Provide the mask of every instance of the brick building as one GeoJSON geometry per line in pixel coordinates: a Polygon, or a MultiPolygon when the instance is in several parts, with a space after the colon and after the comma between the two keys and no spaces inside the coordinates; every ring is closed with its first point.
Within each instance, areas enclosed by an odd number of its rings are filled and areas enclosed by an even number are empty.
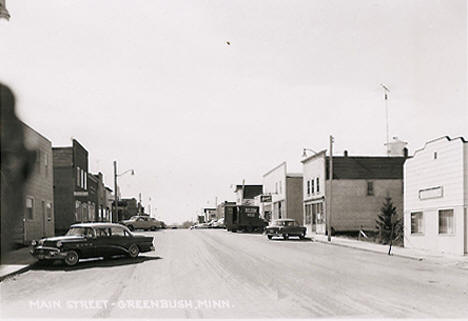
{"type": "Polygon", "coordinates": [[[53,155],[54,191],[55,213],[55,228],[56,234],[62,233],[68,229],[71,224],[88,220],[88,152],[79,142],[73,139],[71,147],[52,147],[53,155]]]}
{"type": "Polygon", "coordinates": [[[36,152],[36,159],[32,173],[25,186],[25,212],[22,220],[15,230],[17,243],[29,243],[31,240],[54,235],[54,212],[53,173],[52,146],[49,140],[27,125],[22,122],[24,131],[25,147],[36,152]]]}
{"type": "Polygon", "coordinates": [[[139,206],[138,201],[134,198],[124,198],[118,200],[118,216],[117,221],[126,220],[134,216],[138,215],[139,211],[139,206]]]}

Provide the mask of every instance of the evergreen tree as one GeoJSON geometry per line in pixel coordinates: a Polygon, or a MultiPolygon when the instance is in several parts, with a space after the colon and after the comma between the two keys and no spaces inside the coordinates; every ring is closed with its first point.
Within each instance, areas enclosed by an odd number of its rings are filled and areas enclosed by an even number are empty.
{"type": "Polygon", "coordinates": [[[385,244],[390,244],[389,254],[390,254],[392,242],[400,237],[403,231],[402,219],[398,217],[396,209],[393,205],[391,197],[387,196],[376,221],[377,226],[375,227],[378,229],[380,236],[380,241],[385,244]]]}

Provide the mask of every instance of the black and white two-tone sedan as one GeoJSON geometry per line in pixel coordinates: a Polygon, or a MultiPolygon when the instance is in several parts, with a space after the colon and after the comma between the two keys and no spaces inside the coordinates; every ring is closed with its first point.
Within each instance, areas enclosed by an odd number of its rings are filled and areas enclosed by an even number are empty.
{"type": "Polygon", "coordinates": [[[30,253],[39,260],[63,260],[67,266],[77,265],[79,259],[86,258],[103,257],[104,259],[109,258],[115,255],[126,255],[132,258],[136,258],[140,253],[145,252],[154,251],[153,237],[149,236],[141,236],[133,234],[127,227],[120,224],[106,223],[82,223],[72,225],[66,234],[63,236],[44,238],[38,241],[32,241],[30,253]]]}

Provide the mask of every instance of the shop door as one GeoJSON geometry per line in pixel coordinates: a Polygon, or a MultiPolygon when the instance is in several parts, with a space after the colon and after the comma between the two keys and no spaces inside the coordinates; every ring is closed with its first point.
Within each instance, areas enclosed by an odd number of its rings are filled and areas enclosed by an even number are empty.
{"type": "Polygon", "coordinates": [[[316,233],[317,215],[317,205],[319,204],[312,204],[311,209],[312,214],[311,217],[311,231],[314,233],[316,233]]]}

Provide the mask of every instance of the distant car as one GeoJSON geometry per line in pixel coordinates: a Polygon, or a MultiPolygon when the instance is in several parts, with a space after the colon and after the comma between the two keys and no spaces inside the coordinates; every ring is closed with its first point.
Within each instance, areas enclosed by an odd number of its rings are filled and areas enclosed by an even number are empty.
{"type": "Polygon", "coordinates": [[[300,239],[304,239],[306,234],[306,227],[300,225],[293,219],[278,219],[272,221],[270,225],[265,228],[265,234],[267,235],[268,239],[272,239],[274,237],[283,237],[283,239],[287,239],[292,236],[299,237],[300,239]]]}
{"type": "Polygon", "coordinates": [[[133,216],[128,220],[124,220],[120,222],[122,224],[126,226],[132,231],[137,229],[150,230],[154,231],[160,228],[162,228],[161,222],[158,221],[154,218],[146,216],[133,216]]]}
{"type": "Polygon", "coordinates": [[[83,223],[72,225],[66,234],[63,236],[44,238],[38,241],[33,240],[31,244],[32,246],[30,253],[39,260],[63,260],[66,265],[71,266],[76,265],[80,259],[98,257],[109,258],[115,255],[126,255],[132,258],[138,257],[139,253],[145,252],[154,251],[153,241],[153,237],[145,236],[139,236],[132,234],[128,228],[120,224],[106,223],[83,223]]]}
{"type": "Polygon", "coordinates": [[[214,228],[225,228],[224,222],[224,218],[221,218],[216,221],[212,223],[211,227],[214,228]]]}

